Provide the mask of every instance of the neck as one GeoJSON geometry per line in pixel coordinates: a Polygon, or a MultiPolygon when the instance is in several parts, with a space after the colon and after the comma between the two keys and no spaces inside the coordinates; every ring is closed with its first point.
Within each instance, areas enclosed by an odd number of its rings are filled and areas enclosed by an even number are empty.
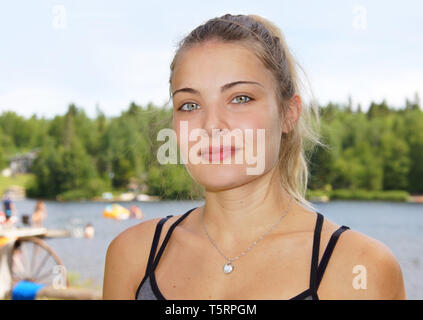
{"type": "MultiPolygon", "coordinates": [[[[210,236],[223,248],[234,248],[236,243],[241,243],[244,247],[246,243],[251,242],[256,240],[278,222],[288,207],[290,199],[290,195],[285,190],[281,188],[278,175],[277,168],[273,169],[250,182],[233,189],[220,191],[206,191],[206,199],[204,209],[204,222],[210,236]]],[[[293,198],[291,206],[285,217],[272,233],[277,231],[283,224],[289,214],[294,208],[295,201],[293,198]]]]}

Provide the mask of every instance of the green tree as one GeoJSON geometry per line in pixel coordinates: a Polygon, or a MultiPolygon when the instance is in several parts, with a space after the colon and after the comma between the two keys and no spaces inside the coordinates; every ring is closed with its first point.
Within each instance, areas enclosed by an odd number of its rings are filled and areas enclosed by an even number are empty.
{"type": "Polygon", "coordinates": [[[61,150],[56,150],[55,142],[52,137],[47,136],[44,140],[43,145],[37,157],[34,161],[32,167],[32,171],[36,178],[31,186],[28,187],[27,192],[27,196],[37,198],[41,197],[46,198],[55,198],[57,194],[61,192],[61,185],[60,177],[56,175],[61,166],[61,150]]]}
{"type": "Polygon", "coordinates": [[[410,169],[409,147],[405,141],[395,136],[393,132],[385,134],[382,138],[383,166],[383,190],[408,190],[408,176],[410,169]]]}
{"type": "Polygon", "coordinates": [[[423,167],[422,163],[423,155],[423,112],[419,109],[413,109],[411,110],[406,110],[404,116],[405,128],[405,139],[409,147],[410,168],[408,176],[409,186],[408,191],[412,193],[423,193],[423,167]]]}
{"type": "Polygon", "coordinates": [[[382,117],[388,115],[390,112],[390,110],[385,99],[379,104],[372,102],[368,110],[367,115],[369,119],[372,119],[376,117],[382,117]]]}
{"type": "Polygon", "coordinates": [[[182,165],[167,164],[160,167],[154,166],[150,168],[147,180],[149,189],[148,190],[149,194],[159,195],[165,199],[194,199],[202,197],[202,189],[192,178],[186,170],[186,168],[182,165]]]}

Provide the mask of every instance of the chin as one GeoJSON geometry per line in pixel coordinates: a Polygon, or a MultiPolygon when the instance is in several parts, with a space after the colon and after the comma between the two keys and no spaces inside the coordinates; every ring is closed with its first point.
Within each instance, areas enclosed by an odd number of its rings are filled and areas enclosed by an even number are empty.
{"type": "Polygon", "coordinates": [[[190,166],[187,168],[190,174],[200,185],[204,186],[206,190],[223,190],[233,188],[247,182],[253,177],[246,175],[246,166],[226,165],[219,164],[217,165],[208,164],[206,165],[202,165],[190,166]]]}

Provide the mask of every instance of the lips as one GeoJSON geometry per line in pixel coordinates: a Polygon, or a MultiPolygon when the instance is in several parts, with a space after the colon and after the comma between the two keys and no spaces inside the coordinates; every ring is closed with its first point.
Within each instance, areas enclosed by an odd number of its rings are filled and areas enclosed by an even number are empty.
{"type": "Polygon", "coordinates": [[[204,148],[200,150],[202,155],[203,154],[205,155],[208,154],[219,154],[219,153],[235,151],[235,147],[229,146],[221,146],[219,147],[214,147],[204,148]]]}
{"type": "Polygon", "coordinates": [[[217,161],[222,161],[227,158],[230,157],[235,154],[238,149],[232,146],[228,146],[212,147],[210,146],[209,148],[205,148],[201,149],[198,153],[199,157],[201,155],[202,158],[214,163],[217,161]]]}
{"type": "Polygon", "coordinates": [[[198,155],[206,156],[211,155],[219,155],[221,154],[235,152],[233,151],[237,150],[236,148],[232,146],[228,146],[212,147],[210,146],[209,148],[205,148],[201,149],[198,153],[198,155]]]}

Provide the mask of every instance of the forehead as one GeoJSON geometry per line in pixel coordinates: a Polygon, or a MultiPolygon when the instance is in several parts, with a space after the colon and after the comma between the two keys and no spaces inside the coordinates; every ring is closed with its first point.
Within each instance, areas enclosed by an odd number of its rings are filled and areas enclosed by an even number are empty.
{"type": "Polygon", "coordinates": [[[182,86],[191,85],[195,86],[220,85],[231,81],[246,80],[252,80],[260,82],[266,87],[271,84],[272,79],[269,72],[261,61],[252,50],[247,48],[243,45],[235,43],[226,43],[215,41],[209,41],[186,50],[180,57],[174,69],[172,80],[172,89],[176,89],[182,86]]]}

